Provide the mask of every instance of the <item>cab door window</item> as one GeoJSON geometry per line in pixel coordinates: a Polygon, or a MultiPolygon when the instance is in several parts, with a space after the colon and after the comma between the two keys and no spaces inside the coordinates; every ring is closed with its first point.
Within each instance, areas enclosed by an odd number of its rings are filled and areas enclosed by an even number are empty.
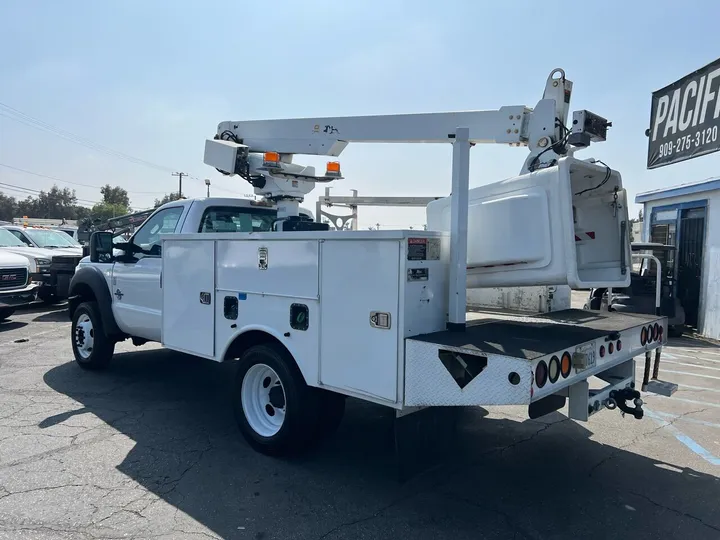
{"type": "Polygon", "coordinates": [[[143,250],[144,252],[135,256],[148,256],[159,257],[161,254],[160,234],[165,234],[174,233],[183,212],[183,207],[170,207],[155,214],[146,221],[138,230],[132,239],[132,243],[143,250]]]}

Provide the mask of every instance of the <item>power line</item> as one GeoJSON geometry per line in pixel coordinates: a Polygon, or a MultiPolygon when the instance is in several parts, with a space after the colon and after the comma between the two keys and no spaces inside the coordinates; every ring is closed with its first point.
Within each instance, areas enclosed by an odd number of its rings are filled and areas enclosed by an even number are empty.
{"type": "MultiPolygon", "coordinates": [[[[101,186],[92,185],[75,182],[62,179],[56,177],[35,172],[1,163],[0,166],[16,171],[35,176],[44,178],[63,183],[97,189],[101,189],[101,186]]],[[[160,194],[165,194],[165,191],[152,192],[138,191],[124,190],[129,193],[140,194],[151,194],[155,195],[160,194]]]]}
{"type": "MultiPolygon", "coordinates": [[[[23,195],[34,196],[38,196],[41,192],[38,190],[34,190],[29,188],[25,188],[21,186],[17,186],[0,182],[0,190],[5,191],[11,191],[23,195]]],[[[91,207],[98,203],[97,202],[83,199],[76,199],[75,206],[91,207]]]]}
{"type": "MultiPolygon", "coordinates": [[[[38,119],[4,103],[0,102],[0,117],[4,117],[30,127],[53,134],[67,140],[113,157],[125,160],[135,164],[142,165],[159,170],[167,172],[173,172],[172,168],[161,165],[118,151],[106,146],[75,134],[62,128],[57,127],[38,119]]],[[[205,181],[195,176],[183,173],[183,175],[202,183],[205,181]]],[[[238,195],[239,193],[234,191],[218,187],[214,189],[238,195]]]]}
{"type": "Polygon", "coordinates": [[[54,126],[48,123],[33,117],[19,110],[0,102],[0,108],[5,110],[0,110],[0,115],[9,119],[40,130],[48,132],[72,142],[111,156],[137,164],[168,172],[173,170],[172,169],[119,151],[75,134],[69,131],[54,126]]]}

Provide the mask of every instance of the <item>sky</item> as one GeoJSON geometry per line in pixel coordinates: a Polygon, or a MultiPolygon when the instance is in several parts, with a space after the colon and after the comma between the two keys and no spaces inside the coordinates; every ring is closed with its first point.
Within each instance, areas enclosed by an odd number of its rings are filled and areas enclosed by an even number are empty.
{"type": "MultiPolygon", "coordinates": [[[[596,157],[620,171],[632,201],[636,193],[720,175],[720,153],[649,171],[646,162],[651,93],[720,57],[716,30],[720,4],[715,0],[635,0],[592,2],[512,0],[497,2],[474,0],[316,0],[263,2],[163,0],[1,0],[0,5],[0,165],[0,182],[37,190],[58,186],[74,188],[83,205],[100,200],[99,186],[109,183],[127,188],[133,208],[146,208],[165,193],[178,190],[174,170],[192,175],[182,181],[185,196],[205,196],[204,178],[210,178],[212,195],[227,196],[251,194],[250,186],[239,177],[226,178],[203,163],[204,140],[213,136],[219,121],[495,109],[507,105],[534,106],[541,97],[548,74],[559,66],[574,83],[571,110],[588,109],[614,122],[606,141],[576,154],[580,158],[596,157]]],[[[349,195],[352,188],[366,196],[446,196],[450,190],[451,145],[350,144],[340,157],[344,179],[332,183],[331,195],[349,195]]],[[[480,144],[472,149],[470,186],[486,184],[518,174],[528,149],[480,144]]],[[[361,229],[379,223],[382,228],[420,227],[425,221],[425,209],[361,208],[358,215],[361,229]]],[[[295,162],[323,167],[328,158],[296,156],[295,162]]],[[[309,195],[303,206],[313,210],[322,185],[309,195]]],[[[24,197],[23,193],[3,188],[4,193],[24,197]]]]}

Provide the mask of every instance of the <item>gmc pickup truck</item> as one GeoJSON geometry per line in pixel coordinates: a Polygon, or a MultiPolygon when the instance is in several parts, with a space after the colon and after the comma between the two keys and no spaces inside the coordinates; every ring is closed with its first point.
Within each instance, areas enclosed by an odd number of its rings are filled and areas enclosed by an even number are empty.
{"type": "Polygon", "coordinates": [[[25,257],[0,249],[0,322],[10,317],[18,307],[28,304],[34,301],[37,295],[38,285],[31,280],[31,268],[29,260],[25,257]]]}
{"type": "MultiPolygon", "coordinates": [[[[76,360],[82,367],[91,369],[106,364],[112,356],[115,343],[131,336],[134,344],[141,345],[149,341],[159,342],[161,338],[161,312],[162,306],[161,273],[162,266],[160,234],[200,233],[257,232],[270,232],[277,213],[276,208],[268,203],[234,198],[204,198],[172,201],[158,208],[135,232],[127,242],[120,234],[113,240],[118,247],[114,261],[93,263],[88,256],[81,259],[69,286],[69,314],[73,324],[73,349],[76,360]]],[[[299,214],[313,220],[313,215],[305,208],[299,214]]]]}

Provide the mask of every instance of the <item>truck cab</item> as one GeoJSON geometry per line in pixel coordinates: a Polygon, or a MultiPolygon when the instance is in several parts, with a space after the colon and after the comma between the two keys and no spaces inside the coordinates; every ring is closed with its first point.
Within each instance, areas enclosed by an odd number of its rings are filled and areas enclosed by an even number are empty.
{"type": "MultiPolygon", "coordinates": [[[[173,200],[156,209],[127,240],[120,234],[114,238],[114,256],[109,261],[91,261],[89,255],[81,260],[70,285],[70,317],[76,307],[89,296],[95,299],[110,319],[116,333],[132,337],[136,343],[161,340],[162,278],[162,258],[161,235],[195,233],[270,232],[278,212],[274,205],[259,201],[231,198],[206,198],[173,200]]],[[[313,220],[312,213],[302,208],[301,215],[313,220]]],[[[188,259],[187,264],[192,265],[193,261],[188,259]]]]}

